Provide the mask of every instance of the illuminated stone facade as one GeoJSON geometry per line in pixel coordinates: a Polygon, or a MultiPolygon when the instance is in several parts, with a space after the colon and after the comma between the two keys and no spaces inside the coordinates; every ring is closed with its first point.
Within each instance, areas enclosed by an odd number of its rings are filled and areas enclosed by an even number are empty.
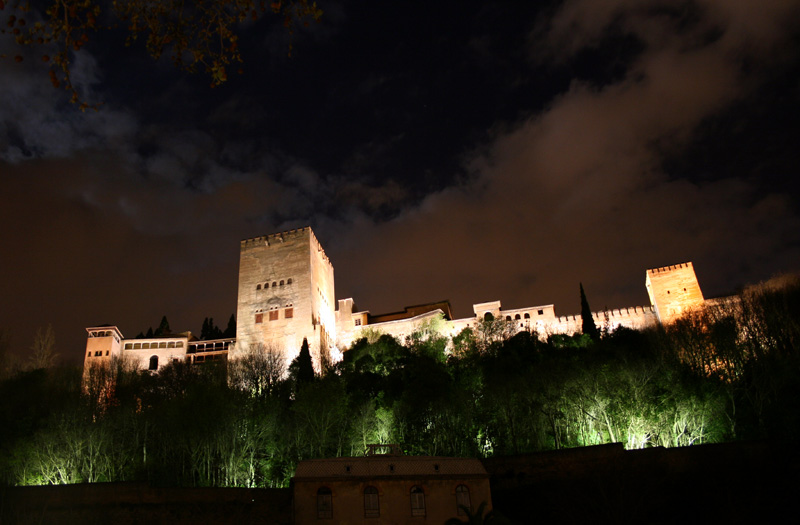
{"type": "MultiPolygon", "coordinates": [[[[581,315],[557,316],[553,304],[503,310],[500,300],[473,304],[473,316],[454,320],[448,301],[406,307],[403,311],[377,315],[357,309],[352,298],[335,300],[334,267],[310,227],[241,240],[237,312],[237,338],[212,341],[198,341],[190,332],[146,339],[124,339],[119,329],[113,326],[89,327],[84,368],[106,363],[114,356],[126,356],[142,369],[158,370],[169,362],[180,361],[197,363],[230,358],[252,349],[273,348],[281,352],[287,365],[299,352],[303,339],[308,340],[315,367],[325,361],[336,362],[353,342],[368,334],[382,333],[391,335],[402,341],[425,324],[436,323],[443,335],[453,336],[487,318],[508,321],[510,331],[531,331],[544,338],[552,334],[570,334],[581,331],[581,315]]],[[[687,311],[705,303],[691,262],[647,270],[645,283],[651,302],[651,306],[638,306],[593,312],[594,323],[602,330],[611,331],[621,326],[640,330],[658,322],[670,323],[687,311]]]]}
{"type": "Polygon", "coordinates": [[[304,228],[241,241],[237,317],[237,341],[235,353],[263,345],[271,346],[281,351],[288,363],[298,354],[304,338],[308,341],[314,362],[337,359],[329,354],[335,347],[336,329],[334,311],[335,303],[333,266],[310,228],[304,228]]]}
{"type": "Polygon", "coordinates": [[[646,287],[652,304],[656,312],[659,321],[664,324],[671,323],[688,311],[704,305],[704,298],[698,282],[691,262],[646,270],[646,287]]]}

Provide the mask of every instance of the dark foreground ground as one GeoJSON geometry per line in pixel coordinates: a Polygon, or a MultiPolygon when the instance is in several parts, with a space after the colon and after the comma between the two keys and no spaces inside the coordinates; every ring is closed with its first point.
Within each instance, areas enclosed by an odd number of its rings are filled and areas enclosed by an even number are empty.
{"type": "MultiPolygon", "coordinates": [[[[678,449],[647,449],[639,451],[624,451],[619,444],[519,456],[486,459],[484,463],[492,478],[493,506],[514,523],[675,523],[686,522],[733,523],[774,522],[793,515],[800,489],[800,453],[794,443],[750,442],[700,446],[678,449]]],[[[106,524],[121,525],[142,523],[197,524],[205,523],[234,524],[291,524],[291,493],[289,489],[212,489],[158,488],[139,483],[109,483],[105,484],[37,487],[0,487],[0,524],[106,524]]]]}

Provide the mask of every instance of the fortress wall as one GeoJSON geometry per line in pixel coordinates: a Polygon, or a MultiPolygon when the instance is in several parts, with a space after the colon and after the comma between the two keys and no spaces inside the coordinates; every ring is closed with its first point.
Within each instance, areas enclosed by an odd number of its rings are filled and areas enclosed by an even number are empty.
{"type": "MultiPolygon", "coordinates": [[[[635,306],[592,312],[592,316],[596,326],[602,330],[612,331],[621,326],[638,330],[652,326],[656,321],[654,308],[645,306],[635,306]]],[[[582,333],[582,318],[580,314],[560,316],[550,325],[548,334],[567,334],[582,333]]]]}
{"type": "Polygon", "coordinates": [[[309,229],[310,278],[312,285],[311,306],[312,316],[311,321],[313,332],[312,336],[307,336],[315,363],[326,361],[339,361],[340,355],[330,355],[330,347],[335,344],[336,334],[335,308],[336,308],[333,265],[319,242],[311,230],[309,229]]]}

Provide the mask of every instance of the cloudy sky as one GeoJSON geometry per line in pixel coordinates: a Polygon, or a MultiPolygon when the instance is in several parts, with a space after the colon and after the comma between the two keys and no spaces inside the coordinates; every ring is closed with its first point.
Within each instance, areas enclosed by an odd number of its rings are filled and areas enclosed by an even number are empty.
{"type": "MultiPolygon", "coordinates": [[[[359,308],[381,313],[424,302],[450,299],[457,316],[470,315],[472,303],[499,299],[508,308],[554,303],[560,315],[579,312],[578,282],[583,282],[593,309],[647,304],[644,269],[693,260],[705,296],[722,295],[779,273],[800,271],[800,193],[796,180],[800,162],[800,1],[696,0],[439,1],[426,3],[318,0],[325,13],[320,23],[296,30],[288,58],[289,37],[278,20],[269,18],[242,28],[243,73],[212,90],[208,77],[177,72],[167,59],[152,61],[139,44],[126,49],[123,34],[99,36],[74,57],[74,79],[87,100],[103,102],[98,111],[81,112],[62,90],[53,89],[36,50],[25,50],[23,63],[0,58],[0,323],[16,352],[27,352],[37,327],[53,324],[59,353],[69,361],[81,361],[87,326],[111,322],[130,338],[167,315],[174,330],[198,331],[206,315],[223,325],[235,310],[239,240],[311,224],[335,265],[337,298],[353,297],[359,308]]],[[[3,34],[0,51],[10,56],[20,53],[3,34]]]]}

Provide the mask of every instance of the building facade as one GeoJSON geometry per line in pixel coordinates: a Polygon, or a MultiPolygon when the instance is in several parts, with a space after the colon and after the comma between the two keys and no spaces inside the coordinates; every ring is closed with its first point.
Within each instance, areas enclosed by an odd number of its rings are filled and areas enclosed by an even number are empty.
{"type": "Polygon", "coordinates": [[[469,513],[476,514],[483,504],[483,514],[490,512],[492,507],[489,477],[480,460],[469,458],[406,456],[395,454],[369,454],[363,457],[351,457],[305,460],[299,462],[292,483],[294,523],[298,525],[316,523],[381,523],[404,524],[434,523],[439,525],[452,518],[464,520],[469,513]]]}
{"type": "MultiPolygon", "coordinates": [[[[438,325],[444,335],[451,337],[487,318],[505,320],[512,331],[531,331],[544,338],[552,334],[572,334],[581,331],[581,315],[557,316],[553,304],[503,310],[500,300],[473,304],[473,316],[454,320],[448,301],[410,306],[401,311],[378,315],[356,308],[353,298],[335,299],[334,272],[333,265],[310,227],[241,240],[238,289],[236,338],[200,342],[189,332],[147,339],[125,339],[117,326],[89,326],[84,369],[107,363],[115,356],[126,356],[140,368],[155,371],[174,361],[197,363],[233,358],[249,351],[270,349],[280,353],[288,365],[297,355],[304,339],[308,341],[314,363],[336,362],[352,343],[367,334],[384,333],[403,340],[419,328],[442,318],[438,325]]],[[[669,324],[689,310],[703,305],[705,301],[691,262],[647,270],[645,282],[651,305],[592,312],[595,323],[600,329],[611,331],[621,326],[640,330],[659,322],[669,324]]]]}

